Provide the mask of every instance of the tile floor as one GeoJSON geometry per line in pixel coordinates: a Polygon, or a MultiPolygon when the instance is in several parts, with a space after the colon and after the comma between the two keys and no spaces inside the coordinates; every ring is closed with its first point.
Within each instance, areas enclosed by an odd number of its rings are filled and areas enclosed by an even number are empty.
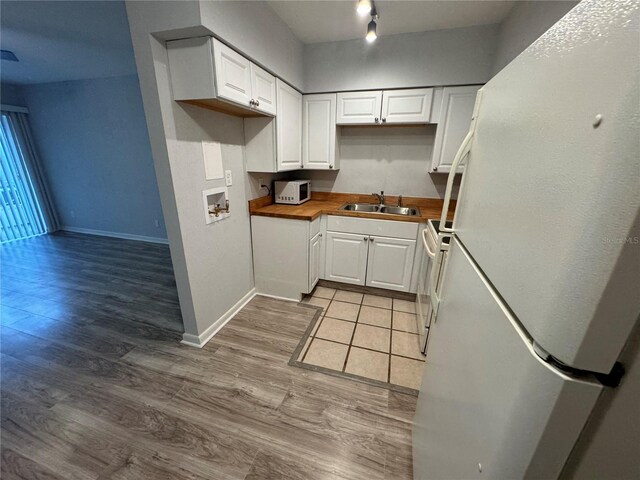
{"type": "Polygon", "coordinates": [[[417,390],[420,386],[424,358],[419,349],[414,302],[318,286],[303,302],[323,308],[321,316],[311,333],[298,357],[299,362],[359,376],[374,380],[417,390]]]}

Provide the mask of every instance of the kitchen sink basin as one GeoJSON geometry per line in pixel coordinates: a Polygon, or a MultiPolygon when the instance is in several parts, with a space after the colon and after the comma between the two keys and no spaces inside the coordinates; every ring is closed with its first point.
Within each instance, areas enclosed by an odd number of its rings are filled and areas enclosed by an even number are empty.
{"type": "Polygon", "coordinates": [[[401,207],[389,205],[368,204],[360,203],[353,203],[341,206],[339,210],[373,213],[387,214],[407,216],[420,216],[420,212],[418,208],[410,207],[401,207]]]}
{"type": "Polygon", "coordinates": [[[377,213],[380,207],[379,205],[375,204],[362,204],[356,203],[354,204],[347,204],[339,208],[342,210],[362,212],[373,213],[377,213]]]}
{"type": "Polygon", "coordinates": [[[379,212],[382,213],[400,215],[414,216],[418,216],[421,214],[417,208],[407,207],[389,206],[383,205],[385,206],[380,207],[379,212]]]}

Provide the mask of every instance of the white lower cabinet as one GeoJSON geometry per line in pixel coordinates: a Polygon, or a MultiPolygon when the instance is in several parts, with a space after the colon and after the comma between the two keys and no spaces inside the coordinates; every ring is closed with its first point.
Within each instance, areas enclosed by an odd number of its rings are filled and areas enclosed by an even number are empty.
{"type": "Polygon", "coordinates": [[[251,228],[255,285],[258,294],[300,301],[302,294],[310,293],[321,279],[356,285],[375,287],[406,292],[415,292],[413,266],[415,262],[417,232],[420,225],[414,223],[336,216],[321,216],[312,221],[256,216],[251,216],[251,228]]]}
{"type": "Polygon", "coordinates": [[[323,241],[319,218],[312,221],[256,216],[251,216],[251,228],[254,272],[256,291],[260,294],[299,301],[303,293],[309,293],[322,275],[323,257],[323,241]]]}
{"type": "Polygon", "coordinates": [[[371,236],[369,242],[366,281],[366,286],[403,291],[409,291],[416,247],[416,241],[412,240],[371,236]]]}
{"type": "Polygon", "coordinates": [[[410,291],[416,246],[415,240],[370,235],[327,231],[325,278],[334,281],[358,285],[363,285],[406,292],[410,291]]]}
{"type": "Polygon", "coordinates": [[[318,282],[320,278],[322,264],[321,263],[323,247],[323,234],[319,232],[310,240],[309,251],[309,281],[308,292],[312,291],[315,286],[318,282]]]}
{"type": "Polygon", "coordinates": [[[326,262],[325,265],[325,279],[345,283],[360,285],[365,285],[365,280],[367,268],[368,235],[355,234],[349,233],[327,232],[326,262]]]}

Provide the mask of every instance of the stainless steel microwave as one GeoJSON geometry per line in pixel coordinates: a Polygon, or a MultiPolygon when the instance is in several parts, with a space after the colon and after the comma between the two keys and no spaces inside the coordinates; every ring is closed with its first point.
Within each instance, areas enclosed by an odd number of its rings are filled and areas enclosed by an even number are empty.
{"type": "Polygon", "coordinates": [[[293,205],[301,204],[311,199],[311,195],[310,180],[291,180],[289,181],[275,181],[275,203],[284,204],[295,204],[293,205]]]}

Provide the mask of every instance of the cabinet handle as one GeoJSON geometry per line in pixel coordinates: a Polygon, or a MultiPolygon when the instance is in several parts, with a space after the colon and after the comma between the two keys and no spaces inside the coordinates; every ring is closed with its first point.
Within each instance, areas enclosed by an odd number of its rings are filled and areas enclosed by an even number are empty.
{"type": "Polygon", "coordinates": [[[255,106],[259,106],[260,102],[259,104],[259,100],[256,100],[255,102],[255,106]]]}
{"type": "Polygon", "coordinates": [[[377,117],[375,117],[375,123],[379,123],[379,118],[377,117]]]}
{"type": "Polygon", "coordinates": [[[252,98],[249,103],[252,107],[253,106],[255,105],[255,102],[252,98]]]}
{"type": "Polygon", "coordinates": [[[382,118],[382,123],[386,123],[386,118],[382,118]]]}
{"type": "Polygon", "coordinates": [[[330,165],[329,168],[332,169],[334,168],[333,165],[330,165]]]}
{"type": "Polygon", "coordinates": [[[364,237],[364,240],[365,242],[369,240],[369,237],[364,237]]]}
{"type": "Polygon", "coordinates": [[[374,240],[374,238],[370,237],[369,240],[371,242],[375,241],[374,240]]]}
{"type": "Polygon", "coordinates": [[[438,171],[438,167],[433,167],[433,169],[434,173],[436,171],[438,171]]]}
{"type": "Polygon", "coordinates": [[[321,234],[320,232],[319,237],[322,238],[322,233],[321,234]]]}

